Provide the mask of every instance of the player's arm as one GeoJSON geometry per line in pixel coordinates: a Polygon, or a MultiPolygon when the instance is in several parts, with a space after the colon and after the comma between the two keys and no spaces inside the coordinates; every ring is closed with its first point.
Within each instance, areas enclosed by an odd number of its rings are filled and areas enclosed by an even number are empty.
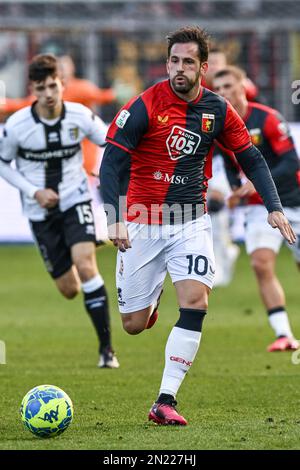
{"type": "Polygon", "coordinates": [[[109,88],[101,89],[91,82],[87,80],[82,80],[81,92],[82,92],[84,99],[94,103],[98,105],[103,105],[113,103],[116,99],[116,95],[113,89],[109,88]]]}
{"type": "Polygon", "coordinates": [[[27,106],[30,106],[36,99],[33,95],[29,95],[29,96],[22,98],[6,98],[4,103],[0,105],[0,112],[6,114],[11,114],[27,106]]]}
{"type": "Polygon", "coordinates": [[[275,166],[270,169],[275,184],[283,184],[291,178],[295,177],[295,175],[299,170],[299,161],[292,137],[291,136],[289,126],[282,116],[278,113],[269,113],[265,121],[263,131],[264,136],[267,140],[276,156],[277,154],[278,160],[275,166]]]}
{"type": "Polygon", "coordinates": [[[99,146],[106,146],[106,138],[108,127],[100,117],[95,114],[88,108],[82,105],[81,104],[82,118],[81,123],[83,131],[87,139],[99,146]]]}
{"type": "Polygon", "coordinates": [[[120,250],[124,251],[131,246],[130,243],[127,230],[123,222],[123,211],[125,208],[122,203],[126,194],[127,190],[127,183],[129,178],[130,164],[130,154],[122,148],[112,144],[108,143],[105,149],[100,170],[100,189],[102,198],[104,202],[105,211],[107,215],[108,233],[109,237],[120,250]]]}
{"type": "Polygon", "coordinates": [[[148,114],[145,105],[140,97],[131,100],[118,114],[113,121],[109,129],[107,136],[107,146],[104,153],[100,170],[100,189],[107,215],[109,237],[113,242],[121,251],[125,251],[130,245],[127,230],[123,222],[122,214],[124,209],[123,204],[124,198],[119,197],[126,195],[129,178],[131,158],[131,151],[137,147],[140,140],[148,128],[148,114]]]}
{"type": "Polygon", "coordinates": [[[54,207],[58,201],[58,195],[51,189],[40,189],[27,180],[17,169],[11,167],[11,162],[16,158],[18,146],[17,138],[15,137],[13,129],[8,125],[4,130],[4,135],[2,143],[2,149],[0,157],[0,176],[4,178],[9,183],[31,198],[35,198],[41,206],[47,208],[54,207]]]}
{"type": "Polygon", "coordinates": [[[253,184],[255,188],[260,195],[269,213],[268,220],[272,227],[277,227],[289,243],[293,243],[297,240],[294,232],[283,213],[283,209],[279,198],[277,190],[268,167],[260,151],[252,144],[250,136],[246,128],[244,123],[240,117],[228,102],[224,128],[218,138],[225,147],[233,151],[236,157],[238,163],[247,177],[253,184]]]}

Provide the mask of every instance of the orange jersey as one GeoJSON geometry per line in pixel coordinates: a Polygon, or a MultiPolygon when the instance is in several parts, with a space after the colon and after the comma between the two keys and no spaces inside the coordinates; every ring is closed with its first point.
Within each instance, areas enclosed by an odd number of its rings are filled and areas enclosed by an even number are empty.
{"type": "Polygon", "coordinates": [[[114,91],[111,89],[101,89],[88,80],[73,77],[69,80],[64,88],[63,97],[65,101],[77,102],[82,104],[92,109],[95,105],[101,105],[108,104],[112,102],[116,99],[114,91]]]}
{"type": "MultiPolygon", "coordinates": [[[[63,100],[80,103],[92,109],[96,105],[102,105],[112,103],[116,98],[113,89],[101,89],[88,80],[76,78],[71,78],[68,82],[63,91],[63,100]]],[[[6,103],[0,106],[0,111],[6,114],[10,114],[32,104],[36,98],[32,95],[22,98],[7,98],[6,103]]]]}

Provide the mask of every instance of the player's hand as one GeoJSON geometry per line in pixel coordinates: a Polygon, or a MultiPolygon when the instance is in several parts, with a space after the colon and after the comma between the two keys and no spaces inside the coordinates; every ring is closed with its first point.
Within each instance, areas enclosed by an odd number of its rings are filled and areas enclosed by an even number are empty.
{"type": "Polygon", "coordinates": [[[251,181],[247,181],[247,182],[237,189],[234,193],[237,196],[241,198],[250,196],[256,192],[256,190],[252,182],[251,181]]]}
{"type": "Polygon", "coordinates": [[[280,231],[283,237],[287,240],[289,244],[291,244],[295,243],[297,238],[295,233],[292,228],[284,214],[279,211],[274,211],[268,214],[268,223],[274,228],[278,228],[280,231]]]}
{"type": "Polygon", "coordinates": [[[237,206],[242,198],[247,197],[255,193],[256,191],[255,187],[254,186],[251,181],[247,181],[246,183],[237,189],[233,191],[233,193],[229,196],[227,200],[227,204],[230,209],[232,209],[237,206]]]}
{"type": "Polygon", "coordinates": [[[109,238],[113,243],[121,252],[125,252],[128,248],[131,248],[131,244],[129,240],[128,230],[123,222],[119,222],[115,224],[113,224],[108,226],[108,234],[109,238]]]}
{"type": "Polygon", "coordinates": [[[226,203],[229,209],[233,209],[240,204],[241,199],[240,197],[235,195],[235,192],[234,192],[226,199],[226,203]]]}
{"type": "Polygon", "coordinates": [[[45,189],[37,190],[35,194],[34,193],[34,197],[43,209],[44,208],[49,209],[55,207],[58,203],[59,199],[59,195],[53,190],[48,188],[45,189]]]}

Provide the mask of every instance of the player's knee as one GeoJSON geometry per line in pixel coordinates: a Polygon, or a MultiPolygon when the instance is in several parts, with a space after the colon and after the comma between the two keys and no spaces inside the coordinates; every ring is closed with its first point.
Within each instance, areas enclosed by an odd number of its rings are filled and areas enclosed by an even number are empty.
{"type": "Polygon", "coordinates": [[[262,257],[253,257],[251,260],[251,265],[253,269],[258,277],[263,278],[268,277],[272,275],[272,266],[271,266],[269,261],[266,259],[262,257]]]}
{"type": "Polygon", "coordinates": [[[189,296],[185,303],[186,304],[185,307],[191,309],[198,309],[207,310],[208,308],[208,298],[203,298],[202,294],[201,296],[196,293],[194,293],[189,296]]]}
{"type": "Polygon", "coordinates": [[[75,285],[73,286],[63,286],[59,287],[59,290],[62,295],[67,299],[71,299],[70,300],[76,297],[80,290],[80,286],[75,285]]]}
{"type": "Polygon", "coordinates": [[[131,318],[129,317],[123,317],[122,321],[123,323],[123,327],[126,332],[131,335],[136,335],[140,333],[145,329],[145,325],[140,323],[138,323],[131,318]]]}
{"type": "Polygon", "coordinates": [[[93,264],[90,259],[83,259],[76,263],[76,267],[80,278],[82,282],[85,282],[89,280],[95,276],[95,268],[93,264]]]}

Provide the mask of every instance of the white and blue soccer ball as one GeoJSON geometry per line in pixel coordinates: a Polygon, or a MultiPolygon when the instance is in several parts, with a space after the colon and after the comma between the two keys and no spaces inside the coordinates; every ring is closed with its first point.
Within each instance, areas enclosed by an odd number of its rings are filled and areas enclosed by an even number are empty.
{"type": "Polygon", "coordinates": [[[20,410],[22,420],[26,428],[38,437],[45,438],[57,436],[66,430],[72,422],[73,416],[73,405],[69,396],[61,389],[53,385],[41,385],[33,388],[23,398],[20,410]]]}

